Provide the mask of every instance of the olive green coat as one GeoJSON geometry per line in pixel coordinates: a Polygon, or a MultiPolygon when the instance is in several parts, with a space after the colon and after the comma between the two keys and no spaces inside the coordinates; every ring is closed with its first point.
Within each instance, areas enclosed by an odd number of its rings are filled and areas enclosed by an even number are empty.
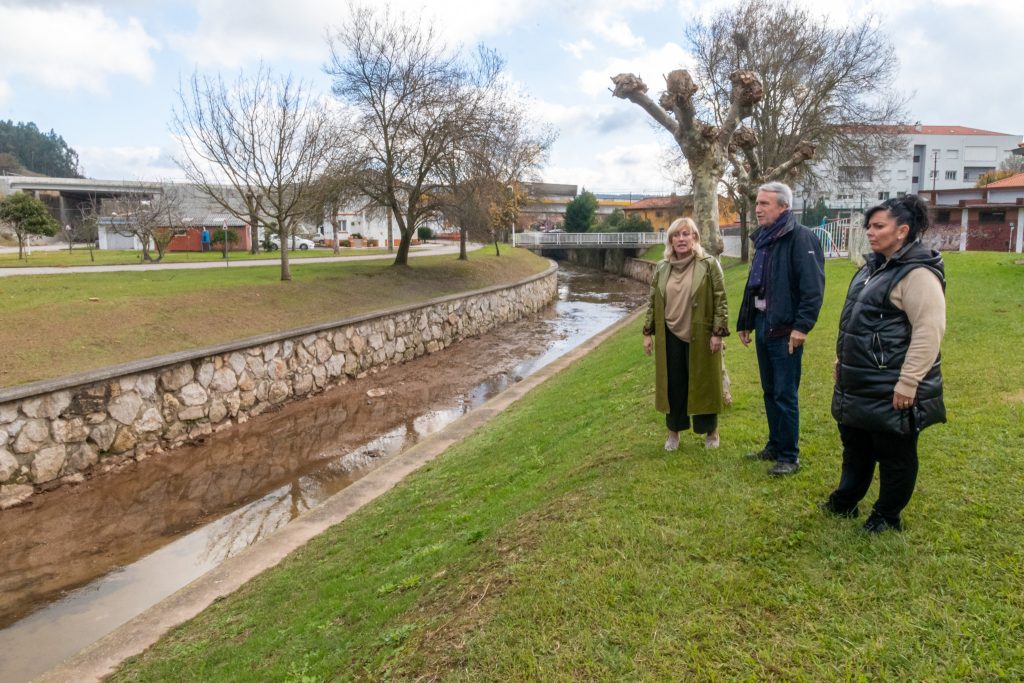
{"type": "MultiPolygon", "coordinates": [[[[721,352],[711,353],[709,340],[713,334],[723,337],[728,335],[728,314],[723,272],[717,260],[706,254],[695,261],[692,282],[692,324],[689,351],[689,376],[687,413],[691,415],[719,414],[723,408],[722,363],[721,352]]],[[[670,412],[668,396],[668,381],[665,333],[665,293],[671,266],[666,259],[656,265],[644,327],[644,334],[653,334],[656,371],[656,409],[664,414],[670,412]]]]}

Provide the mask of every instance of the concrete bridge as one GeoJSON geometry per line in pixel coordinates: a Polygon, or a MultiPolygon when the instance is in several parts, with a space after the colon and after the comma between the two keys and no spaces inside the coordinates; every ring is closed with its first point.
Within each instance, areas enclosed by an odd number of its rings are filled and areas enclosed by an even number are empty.
{"type": "Polygon", "coordinates": [[[582,249],[644,249],[664,242],[664,233],[649,232],[645,233],[598,233],[528,232],[515,235],[516,245],[533,250],[582,249]]]}

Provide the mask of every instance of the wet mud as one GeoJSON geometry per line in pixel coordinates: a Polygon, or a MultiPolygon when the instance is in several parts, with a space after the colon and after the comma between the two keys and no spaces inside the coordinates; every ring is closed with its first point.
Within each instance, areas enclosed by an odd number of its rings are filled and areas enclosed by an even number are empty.
{"type": "Polygon", "coordinates": [[[383,370],[209,436],[204,441],[155,455],[120,472],[98,475],[77,486],[59,489],[33,498],[31,505],[0,512],[0,681],[28,681],[246,547],[253,544],[359,478],[383,455],[399,453],[600,331],[643,303],[648,288],[630,280],[564,265],[559,277],[559,301],[546,311],[432,355],[383,370]]]}

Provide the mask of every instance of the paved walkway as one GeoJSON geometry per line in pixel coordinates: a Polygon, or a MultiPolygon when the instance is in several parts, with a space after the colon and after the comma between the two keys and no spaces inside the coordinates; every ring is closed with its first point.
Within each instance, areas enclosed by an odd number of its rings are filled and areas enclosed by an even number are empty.
{"type": "MultiPolygon", "coordinates": [[[[30,267],[0,268],[0,277],[27,275],[44,275],[78,273],[117,272],[133,272],[153,270],[178,270],[267,266],[276,266],[280,264],[280,258],[237,260],[186,263],[160,263],[116,265],[50,267],[30,267]]],[[[383,253],[363,256],[347,256],[303,257],[290,259],[290,266],[294,267],[310,263],[324,263],[384,259],[393,258],[393,254],[383,253]]],[[[459,243],[433,243],[412,247],[409,254],[410,258],[433,255],[448,254],[457,254],[459,250],[459,243]]],[[[467,245],[468,249],[478,248],[479,245],[467,245]]]]}

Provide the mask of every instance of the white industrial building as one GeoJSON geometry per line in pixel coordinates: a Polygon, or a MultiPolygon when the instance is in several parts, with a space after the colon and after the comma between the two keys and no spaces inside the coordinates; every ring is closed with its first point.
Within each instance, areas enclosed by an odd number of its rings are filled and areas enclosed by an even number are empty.
{"type": "Polygon", "coordinates": [[[866,166],[835,166],[826,162],[817,163],[815,170],[820,179],[818,187],[795,187],[794,208],[798,210],[811,206],[821,197],[832,210],[862,209],[888,198],[911,194],[973,187],[983,173],[996,169],[1021,143],[1021,135],[999,133],[961,126],[917,125],[906,127],[902,132],[907,144],[903,152],[877,168],[866,166]]]}

